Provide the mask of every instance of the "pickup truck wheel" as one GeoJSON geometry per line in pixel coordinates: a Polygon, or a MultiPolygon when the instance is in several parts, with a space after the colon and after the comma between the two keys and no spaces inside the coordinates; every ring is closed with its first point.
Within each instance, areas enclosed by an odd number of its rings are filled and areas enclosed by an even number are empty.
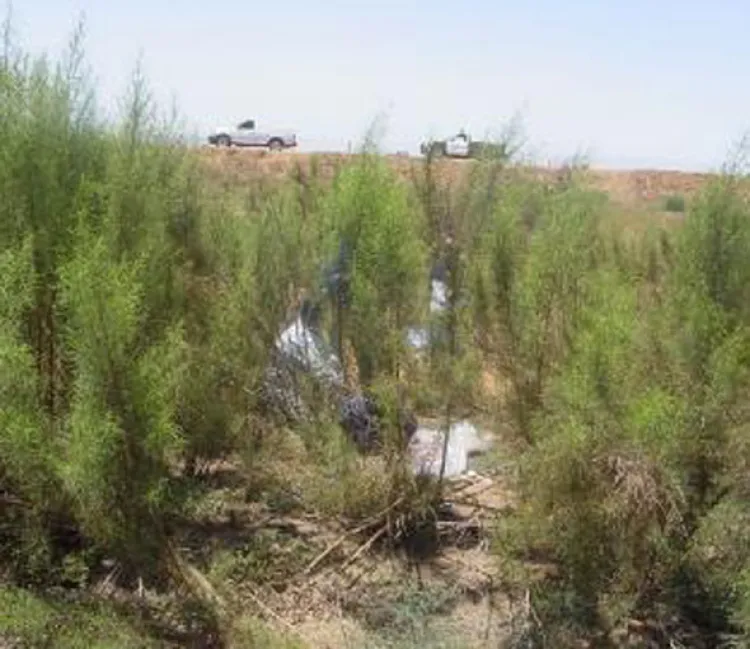
{"type": "Polygon", "coordinates": [[[276,152],[283,149],[283,141],[277,138],[273,138],[268,144],[268,148],[272,151],[276,152]]]}
{"type": "Polygon", "coordinates": [[[216,142],[217,146],[222,146],[227,147],[231,146],[231,140],[229,136],[225,135],[221,135],[217,137],[216,142]]]}

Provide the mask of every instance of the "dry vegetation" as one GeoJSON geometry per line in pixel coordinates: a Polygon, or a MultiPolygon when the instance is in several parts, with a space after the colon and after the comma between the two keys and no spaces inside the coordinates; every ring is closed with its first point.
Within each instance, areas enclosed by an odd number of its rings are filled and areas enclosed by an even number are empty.
{"type": "Polygon", "coordinates": [[[675,173],[534,169],[506,159],[454,162],[381,157],[367,141],[358,156],[257,155],[240,151],[190,150],[155,113],[143,81],[136,73],[121,120],[113,126],[100,122],[76,39],[62,62],[30,61],[7,42],[0,64],[0,547],[0,647],[329,647],[333,649],[527,647],[743,647],[750,636],[750,548],[746,539],[750,361],[750,210],[737,172],[711,178],[675,173]],[[330,402],[311,388],[303,420],[281,421],[259,396],[275,338],[303,295],[320,296],[320,271],[335,255],[343,239],[352,250],[346,299],[325,310],[323,327],[351,351],[349,379],[384,403],[382,449],[362,455],[342,432],[330,402]],[[496,437],[495,449],[477,460],[474,474],[445,481],[413,476],[399,433],[398,407],[406,404],[439,424],[469,416],[496,437]],[[442,316],[429,316],[428,276],[434,260],[445,260],[449,307],[442,316]],[[431,319],[438,335],[426,356],[404,344],[404,329],[431,319]]]}
{"type": "MultiPolygon", "coordinates": [[[[285,179],[299,164],[307,171],[313,162],[319,166],[321,177],[331,180],[339,167],[357,156],[333,153],[313,154],[292,152],[273,153],[248,149],[225,149],[206,146],[201,148],[200,154],[206,166],[215,178],[235,184],[265,178],[285,179]]],[[[690,197],[700,191],[712,178],[711,174],[653,170],[614,171],[594,169],[590,171],[587,180],[592,189],[604,192],[613,200],[619,203],[632,205],[645,204],[655,199],[674,194],[680,194],[690,197]]],[[[421,164],[421,159],[395,155],[383,156],[392,170],[407,181],[421,164]]],[[[444,174],[454,182],[461,179],[476,162],[461,160],[441,160],[438,164],[444,167],[444,174]]],[[[537,167],[529,170],[540,178],[552,179],[559,174],[559,170],[537,167]]]]}

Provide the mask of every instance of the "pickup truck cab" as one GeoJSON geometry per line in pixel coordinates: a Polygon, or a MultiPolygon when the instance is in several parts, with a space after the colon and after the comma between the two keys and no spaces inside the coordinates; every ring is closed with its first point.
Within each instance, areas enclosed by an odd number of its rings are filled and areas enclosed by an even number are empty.
{"type": "Polygon", "coordinates": [[[468,136],[465,132],[461,132],[445,141],[445,152],[448,157],[469,157],[470,153],[470,141],[468,136]]]}
{"type": "Polygon", "coordinates": [[[229,128],[222,127],[217,129],[207,138],[210,144],[218,146],[230,146],[261,147],[276,151],[297,146],[296,133],[284,131],[258,131],[254,120],[246,120],[235,127],[229,128]]]}
{"type": "Polygon", "coordinates": [[[421,145],[421,151],[423,155],[444,156],[458,158],[467,158],[471,156],[471,141],[469,137],[465,132],[462,131],[457,134],[445,140],[441,140],[428,142],[421,145]]]}
{"type": "Polygon", "coordinates": [[[487,141],[474,140],[462,130],[457,134],[445,140],[433,140],[421,144],[420,151],[424,156],[474,159],[487,156],[496,159],[508,159],[512,153],[506,143],[495,143],[487,141]]]}

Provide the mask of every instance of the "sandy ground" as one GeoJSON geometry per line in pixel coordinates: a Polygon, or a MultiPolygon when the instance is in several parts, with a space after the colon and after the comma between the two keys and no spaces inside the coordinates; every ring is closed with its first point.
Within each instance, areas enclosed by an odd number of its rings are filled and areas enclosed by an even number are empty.
{"type": "MultiPolygon", "coordinates": [[[[289,151],[277,153],[246,149],[219,149],[206,146],[199,151],[207,168],[216,178],[226,182],[238,182],[256,180],[260,178],[271,179],[283,177],[299,168],[306,172],[314,161],[318,165],[323,178],[331,178],[337,167],[353,159],[352,155],[333,153],[312,154],[289,151]]],[[[622,171],[591,169],[588,175],[592,187],[607,194],[617,202],[631,205],[655,200],[673,194],[681,194],[688,198],[701,188],[713,176],[706,174],[661,170],[638,170],[622,171]]],[[[394,155],[385,157],[395,171],[407,180],[423,162],[421,158],[394,155]]],[[[441,171],[450,178],[459,178],[469,170],[474,162],[465,160],[440,160],[441,171]]],[[[557,171],[547,168],[538,168],[534,170],[542,175],[555,175],[557,171]]]]}

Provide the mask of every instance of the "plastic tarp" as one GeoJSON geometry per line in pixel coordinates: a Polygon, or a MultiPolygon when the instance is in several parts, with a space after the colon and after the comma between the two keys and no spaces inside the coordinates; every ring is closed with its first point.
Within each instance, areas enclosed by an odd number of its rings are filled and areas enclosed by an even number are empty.
{"type": "Polygon", "coordinates": [[[343,385],[343,374],[339,359],[319,335],[310,328],[306,326],[300,316],[280,334],[276,342],[277,349],[284,357],[295,362],[302,370],[309,373],[320,380],[337,387],[343,385]]]}
{"type": "MultiPolygon", "coordinates": [[[[443,312],[448,308],[447,289],[447,285],[442,281],[438,279],[431,279],[431,288],[430,313],[434,315],[443,312]]],[[[406,333],[406,341],[408,345],[416,350],[420,351],[430,347],[431,339],[430,331],[424,327],[410,327],[406,333]]]]}
{"type": "MultiPolygon", "coordinates": [[[[451,425],[447,447],[444,476],[449,477],[459,475],[466,472],[469,466],[469,459],[474,455],[484,452],[490,448],[490,440],[481,434],[471,422],[463,420],[451,425]]],[[[444,428],[419,425],[410,443],[410,450],[413,468],[416,473],[438,476],[440,471],[444,441],[444,428]]]]}

